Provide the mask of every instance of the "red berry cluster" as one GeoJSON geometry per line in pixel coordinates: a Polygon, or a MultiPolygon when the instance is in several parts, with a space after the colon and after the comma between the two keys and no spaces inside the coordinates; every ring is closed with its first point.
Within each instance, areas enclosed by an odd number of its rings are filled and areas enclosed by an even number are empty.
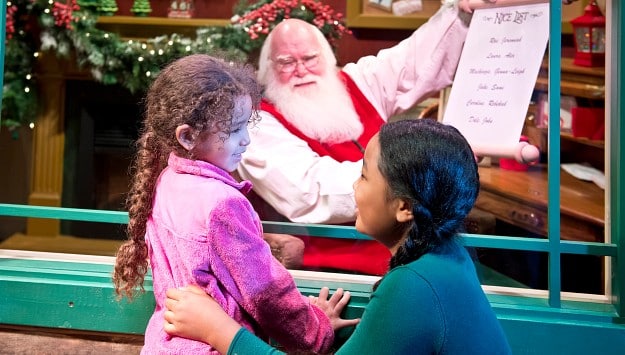
{"type": "Polygon", "coordinates": [[[269,33],[277,23],[276,21],[293,17],[292,13],[296,11],[311,13],[314,17],[311,22],[322,31],[331,43],[336,39],[340,38],[344,34],[351,34],[351,31],[344,25],[343,14],[336,12],[331,7],[316,0],[276,0],[267,2],[259,7],[244,13],[239,17],[237,17],[232,21],[243,26],[252,40],[258,39],[260,37],[269,33]]]}
{"type": "Polygon", "coordinates": [[[72,25],[72,21],[77,21],[77,19],[73,17],[73,12],[79,10],[80,8],[76,1],[77,0],[67,0],[67,3],[54,2],[52,11],[55,21],[55,25],[59,27],[64,27],[68,29],[73,29],[72,25]]]}
{"type": "Polygon", "coordinates": [[[5,41],[6,41],[10,40],[15,32],[15,14],[17,11],[17,6],[15,5],[9,5],[11,6],[7,6],[6,15],[6,22],[5,26],[6,32],[6,37],[5,41]]]}

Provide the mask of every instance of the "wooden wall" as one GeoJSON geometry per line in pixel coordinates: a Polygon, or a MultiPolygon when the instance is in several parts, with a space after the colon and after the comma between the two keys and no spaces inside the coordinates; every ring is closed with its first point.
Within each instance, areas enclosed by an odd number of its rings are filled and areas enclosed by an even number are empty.
{"type": "MultiPolygon", "coordinates": [[[[338,56],[338,61],[341,66],[356,60],[364,55],[375,54],[381,49],[389,47],[397,43],[408,36],[411,32],[406,30],[381,30],[353,29],[353,35],[344,37],[339,43],[338,56]]],[[[218,2],[195,0],[194,4],[195,8],[194,18],[212,18],[229,19],[233,14],[233,10],[238,2],[237,0],[227,0],[218,2]]],[[[149,16],[160,17],[166,17],[170,1],[168,0],[151,0],[152,13],[149,16]]],[[[130,10],[133,0],[117,0],[119,11],[114,15],[128,16],[132,16],[130,10]]],[[[346,9],[346,0],[322,0],[322,2],[331,6],[337,11],[345,15],[346,9]]]]}

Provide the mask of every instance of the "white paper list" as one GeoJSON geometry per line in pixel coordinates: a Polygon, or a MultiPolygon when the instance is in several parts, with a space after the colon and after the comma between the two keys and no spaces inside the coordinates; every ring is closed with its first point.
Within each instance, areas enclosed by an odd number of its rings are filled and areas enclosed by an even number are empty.
{"type": "Polygon", "coordinates": [[[531,97],[546,48],[549,34],[549,3],[478,9],[474,13],[444,114],[443,122],[455,126],[464,134],[476,154],[482,156],[513,156],[517,147],[531,97]]]}

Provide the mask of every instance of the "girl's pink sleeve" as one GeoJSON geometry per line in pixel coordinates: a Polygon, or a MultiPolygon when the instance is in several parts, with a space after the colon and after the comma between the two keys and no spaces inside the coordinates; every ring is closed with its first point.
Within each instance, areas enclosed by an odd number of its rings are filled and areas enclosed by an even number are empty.
{"type": "Polygon", "coordinates": [[[262,238],[262,228],[258,217],[247,200],[242,197],[232,199],[214,209],[210,221],[209,231],[210,251],[210,264],[216,277],[231,297],[255,320],[266,335],[288,349],[293,350],[304,350],[323,353],[329,350],[334,340],[334,333],[329,319],[322,310],[310,304],[309,300],[300,293],[290,273],[272,255],[269,246],[262,238]]]}

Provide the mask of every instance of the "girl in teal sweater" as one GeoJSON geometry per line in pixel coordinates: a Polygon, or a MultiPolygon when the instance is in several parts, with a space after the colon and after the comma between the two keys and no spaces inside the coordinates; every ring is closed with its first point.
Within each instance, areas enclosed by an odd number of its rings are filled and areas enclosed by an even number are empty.
{"type": "MultiPolygon", "coordinates": [[[[473,206],[479,192],[479,177],[474,155],[466,140],[455,128],[430,120],[409,120],[385,124],[367,145],[361,176],[354,184],[357,211],[356,230],[369,235],[388,248],[392,255],[389,272],[377,283],[359,324],[337,354],[507,354],[511,352],[503,331],[479,283],[473,263],[457,237],[465,218],[473,206]]],[[[165,329],[168,333],[207,342],[223,353],[236,354],[279,353],[233,321],[204,293],[193,288],[182,290],[169,290],[165,318],[165,329]]],[[[313,302],[335,304],[340,302],[337,297],[328,298],[321,296],[313,302]]]]}

